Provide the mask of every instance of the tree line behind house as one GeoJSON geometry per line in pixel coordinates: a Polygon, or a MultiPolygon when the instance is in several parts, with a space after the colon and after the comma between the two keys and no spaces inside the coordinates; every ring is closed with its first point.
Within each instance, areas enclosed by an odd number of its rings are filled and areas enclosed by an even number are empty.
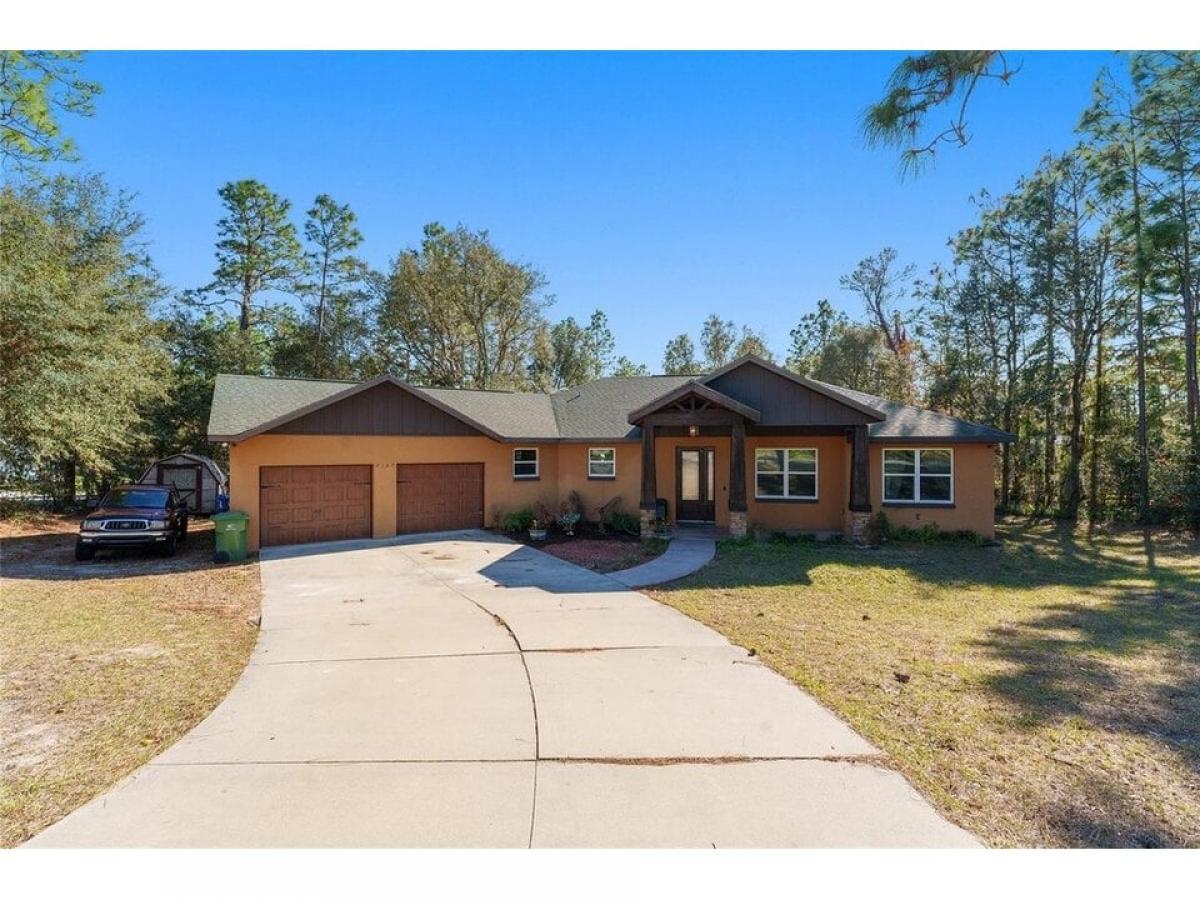
{"type": "MultiPolygon", "coordinates": [[[[8,486],[36,485],[58,498],[135,473],[153,456],[186,449],[222,457],[204,438],[213,381],[217,372],[359,380],[386,372],[430,386],[553,390],[607,375],[648,374],[648,368],[620,355],[603,310],[551,322],[547,279],[535,266],[506,257],[483,230],[432,223],[381,272],[359,256],[363,238],[351,207],[323,193],[300,209],[258,180],[238,180],[221,186],[213,276],[202,286],[166,286],[146,248],[145,226],[129,198],[94,175],[49,175],[43,169],[73,152],[54,128],[34,140],[7,139],[46,124],[44,115],[22,120],[20,105],[2,106],[5,182],[0,194],[0,373],[0,473],[8,486]]],[[[1006,193],[977,195],[978,222],[950,239],[954,260],[917,276],[890,247],[865,258],[838,283],[860,312],[853,317],[824,299],[797,317],[782,364],[807,376],[1003,427],[1019,438],[1002,452],[996,479],[999,508],[1078,518],[1200,522],[1200,403],[1196,365],[1200,168],[1200,59],[1196,54],[1133,54],[1127,80],[1101,73],[1074,150],[1048,158],[1006,193]]],[[[746,352],[773,358],[766,335],[714,313],[666,343],[661,370],[671,374],[707,372],[746,352]]],[[[8,54],[2,92],[32,90],[9,74],[24,67],[54,67],[55,83],[80,95],[56,108],[84,111],[91,84],[72,74],[76,56],[8,54]]]]}

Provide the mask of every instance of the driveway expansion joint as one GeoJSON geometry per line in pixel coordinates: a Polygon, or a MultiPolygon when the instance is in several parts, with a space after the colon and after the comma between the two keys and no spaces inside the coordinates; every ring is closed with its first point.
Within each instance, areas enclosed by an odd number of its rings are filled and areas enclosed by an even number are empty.
{"type": "Polygon", "coordinates": [[[422,562],[411,555],[401,552],[408,558],[429,575],[492,618],[495,623],[507,632],[517,649],[529,689],[534,731],[534,758],[532,792],[528,841],[528,848],[533,847],[537,801],[537,786],[538,780],[537,763],[540,753],[540,738],[536,695],[524,650],[516,633],[504,618],[494,611],[489,609],[470,596],[455,584],[430,571],[422,562]]]}

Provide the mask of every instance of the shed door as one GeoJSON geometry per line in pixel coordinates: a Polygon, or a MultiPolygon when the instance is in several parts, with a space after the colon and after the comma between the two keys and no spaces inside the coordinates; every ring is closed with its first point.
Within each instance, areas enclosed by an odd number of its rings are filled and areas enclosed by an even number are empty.
{"type": "Polygon", "coordinates": [[[191,512],[199,512],[201,505],[202,467],[197,464],[159,464],[157,468],[157,483],[163,485],[174,485],[180,497],[186,501],[191,512]]]}
{"type": "Polygon", "coordinates": [[[372,467],[368,465],[352,466],[295,466],[261,467],[260,472],[260,541],[262,546],[294,544],[367,537],[372,536],[372,467]]]}
{"type": "Polygon", "coordinates": [[[484,527],[483,463],[456,463],[452,464],[397,464],[397,531],[402,534],[484,527]]]}

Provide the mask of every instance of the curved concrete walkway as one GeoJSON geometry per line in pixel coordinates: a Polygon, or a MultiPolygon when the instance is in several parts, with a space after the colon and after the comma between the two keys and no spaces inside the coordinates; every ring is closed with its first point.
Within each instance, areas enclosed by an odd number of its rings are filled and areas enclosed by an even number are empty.
{"type": "Polygon", "coordinates": [[[716,633],[613,580],[487,533],[467,532],[406,540],[350,542],[263,552],[263,630],[249,666],[230,694],[204,722],[140,771],[28,842],[44,847],[590,846],[975,846],[972,837],[943,820],[864,740],[807,695],[716,633]]]}
{"type": "Polygon", "coordinates": [[[643,564],[609,574],[613,579],[630,588],[638,588],[670,582],[695,572],[712,560],[715,554],[715,539],[711,536],[693,536],[684,534],[672,538],[663,554],[643,564]]]}

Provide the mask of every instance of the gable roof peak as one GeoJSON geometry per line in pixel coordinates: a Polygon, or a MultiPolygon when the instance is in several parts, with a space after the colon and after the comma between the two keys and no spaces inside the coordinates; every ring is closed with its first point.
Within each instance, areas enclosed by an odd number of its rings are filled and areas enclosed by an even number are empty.
{"type": "Polygon", "coordinates": [[[806,388],[878,421],[882,421],[886,417],[879,410],[823,383],[815,381],[783,367],[754,354],[746,354],[702,377],[701,383],[709,384],[724,375],[746,365],[755,365],[780,377],[806,388]]]}

